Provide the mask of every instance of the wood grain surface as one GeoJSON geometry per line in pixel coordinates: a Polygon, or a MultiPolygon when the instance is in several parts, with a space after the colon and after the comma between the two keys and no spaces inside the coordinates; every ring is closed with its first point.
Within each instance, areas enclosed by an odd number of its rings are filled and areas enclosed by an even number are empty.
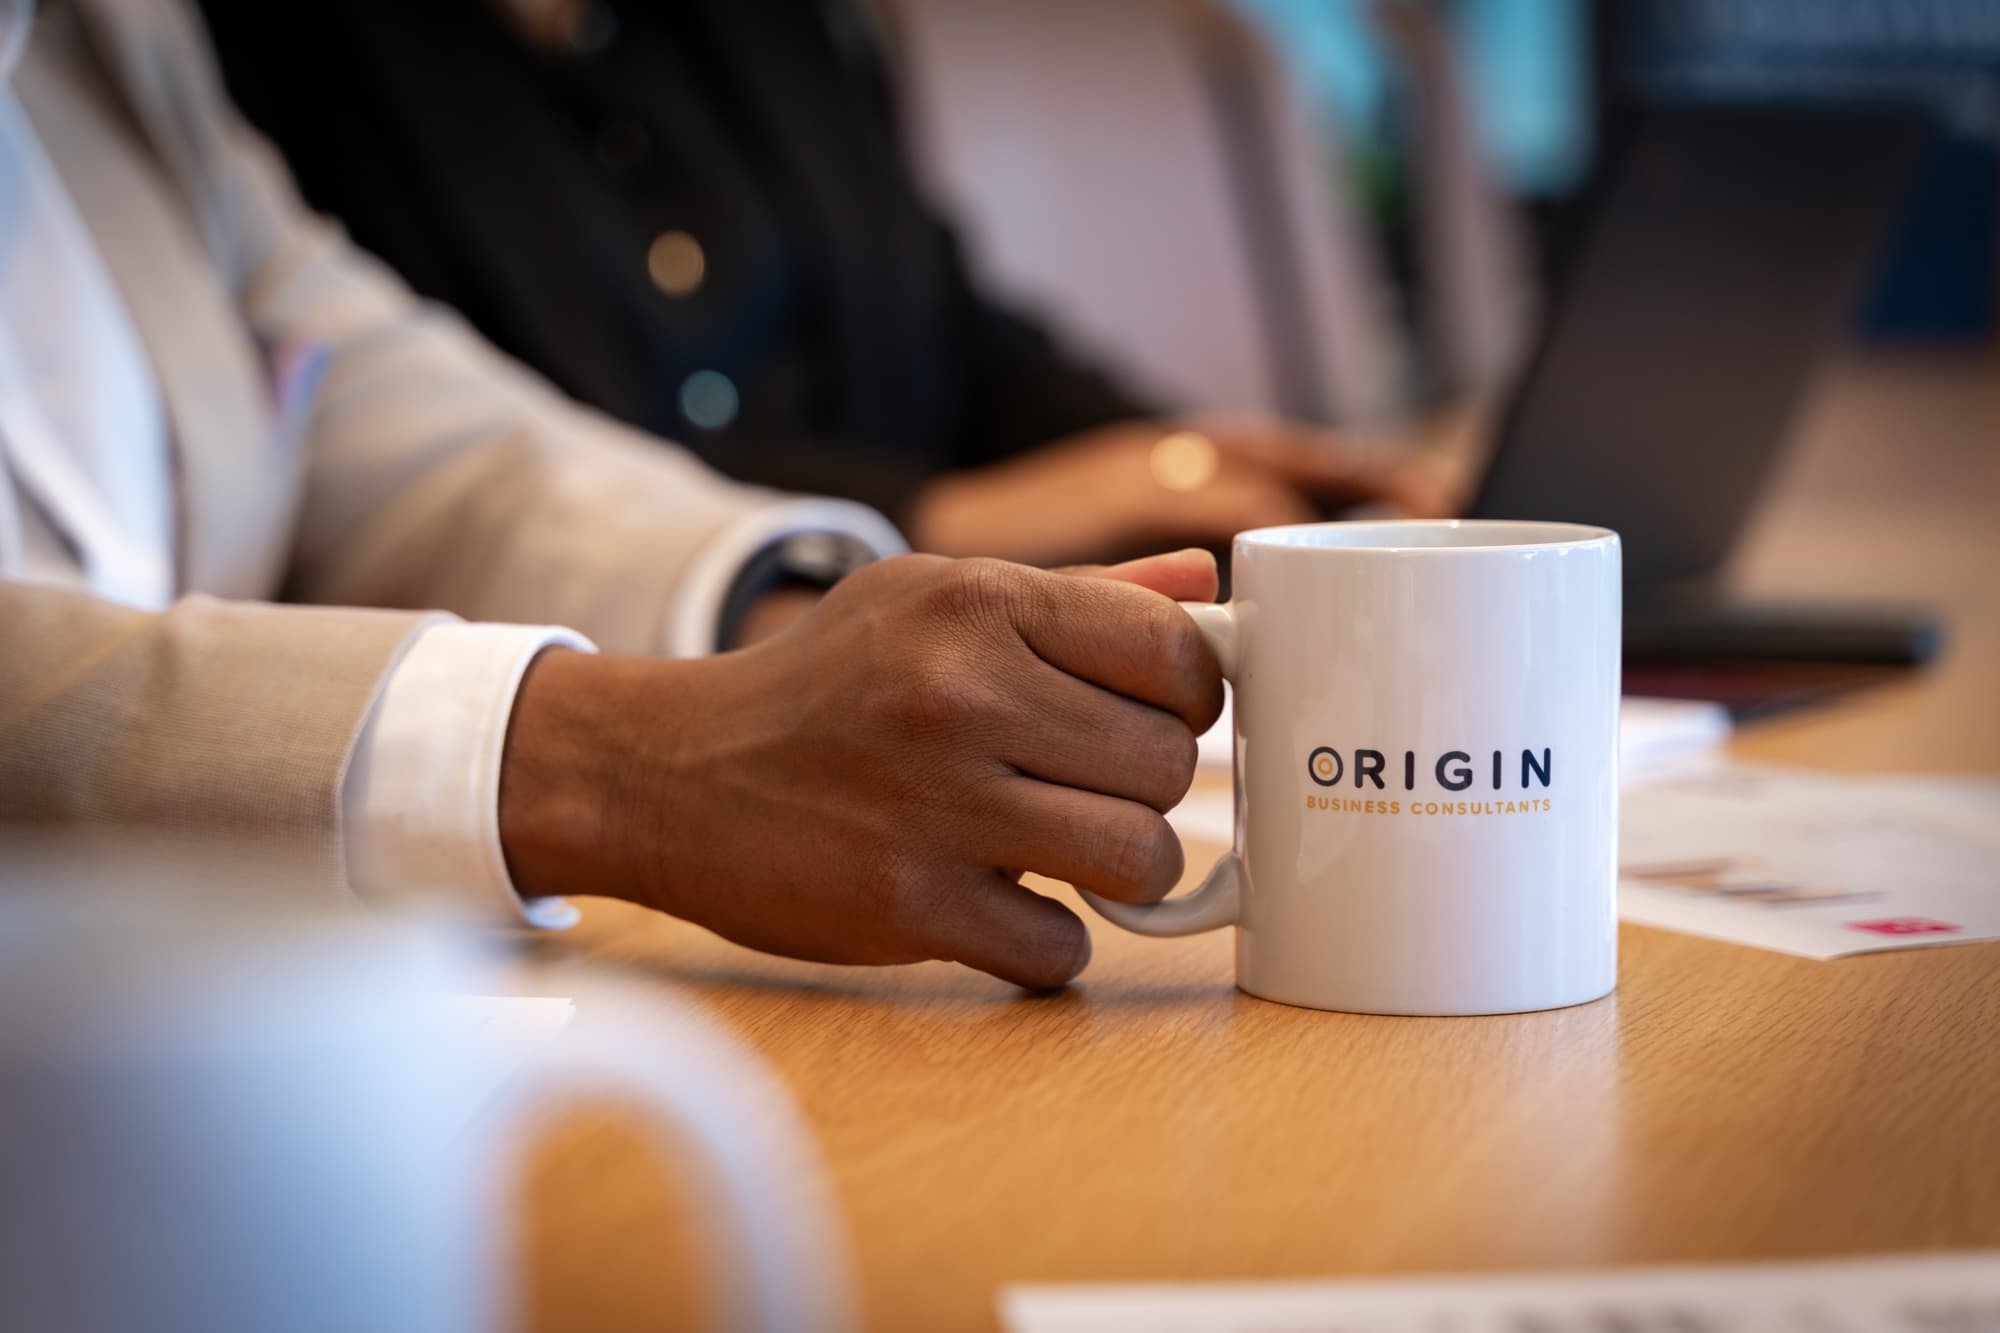
{"type": "MultiPolygon", "coordinates": [[[[595,959],[693,995],[780,1071],[816,1132],[849,1227],[869,1329],[989,1329],[999,1286],[1018,1280],[1259,1277],[1519,1269],[2000,1245],[2000,944],[1978,944],[1818,962],[1627,926],[1616,995],[1566,1011],[1496,1018],[1418,1019],[1319,1014],[1255,1000],[1232,989],[1229,933],[1176,941],[1138,940],[1092,918],[1098,954],[1078,986],[1038,998],[950,965],[850,971],[762,958],[669,919],[589,899],[581,928],[524,946],[523,989],[534,989],[539,960],[595,959]]],[[[1744,757],[1845,770],[2000,770],[2000,389],[1992,362],[1925,358],[1849,365],[1820,392],[1733,574],[1749,591],[1920,599],[1947,611],[1953,637],[1943,661],[1923,674],[1744,731],[1733,746],[1744,757]]],[[[522,1277],[538,1329],[638,1330],[700,1315],[699,1225],[617,1114],[585,1112],[561,1124],[536,1150],[527,1177],[522,1277]]],[[[1190,846],[1197,867],[1220,849],[1190,846]]]]}

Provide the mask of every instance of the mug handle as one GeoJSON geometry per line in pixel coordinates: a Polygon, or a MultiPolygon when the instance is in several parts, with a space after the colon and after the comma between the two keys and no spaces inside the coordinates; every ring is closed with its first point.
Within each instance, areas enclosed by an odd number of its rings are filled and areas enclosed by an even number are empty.
{"type": "Polygon", "coordinates": [[[807,1329],[846,1333],[857,1325],[847,1248],[831,1189],[803,1121],[782,1084],[737,1042],[686,1005],[674,1004],[657,992],[584,974],[556,976],[576,1000],[576,1016],[559,1037],[540,1049],[502,1088],[493,1114],[479,1117],[484,1158],[493,1160],[558,1105],[599,1099],[635,1105],[649,1113],[663,1154],[691,1160],[696,1212],[713,1223],[722,1326],[768,1333],[807,1329]]]}
{"type": "MultiPolygon", "coordinates": [[[[1234,848],[1219,858],[1199,885],[1189,893],[1150,904],[1133,904],[1113,901],[1079,888],[1081,898],[1104,918],[1132,932],[1150,937],[1174,937],[1201,933],[1237,922],[1246,881],[1240,855],[1234,848]]],[[[1181,603],[1217,656],[1223,677],[1233,684],[1238,681],[1239,653],[1238,621],[1232,604],[1181,603]]]]}

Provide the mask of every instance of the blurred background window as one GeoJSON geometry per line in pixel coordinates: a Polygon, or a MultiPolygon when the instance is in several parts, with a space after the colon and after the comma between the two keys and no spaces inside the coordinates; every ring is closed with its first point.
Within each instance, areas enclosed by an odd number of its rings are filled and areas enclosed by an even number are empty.
{"type": "Polygon", "coordinates": [[[1475,132],[1498,184],[1536,221],[1545,253],[1561,230],[1564,204],[1582,188],[1618,108],[1633,104],[1698,101],[1846,104],[1891,102],[1925,107],[1943,131],[1923,170],[1858,323],[1867,340],[1983,343],[1994,332],[2000,211],[1996,206],[1996,142],[2000,142],[2000,5],[1990,0],[1353,0],[1230,0],[1269,33],[1311,106],[1344,140],[1347,160],[1339,165],[1384,232],[1399,276],[1409,276],[1406,99],[1393,58],[1372,15],[1384,4],[1420,5],[1445,21],[1469,87],[1475,132]]]}
{"type": "MultiPolygon", "coordinates": [[[[1487,160],[1509,192],[1524,198],[1562,196],[1579,184],[1588,164],[1594,113],[1591,74],[1590,17],[1586,0],[1464,0],[1439,6],[1455,36],[1460,64],[1470,83],[1476,129],[1487,160]]],[[[1338,127],[1364,177],[1378,179],[1398,140],[1394,62],[1370,18],[1375,0],[1231,0],[1238,9],[1262,25],[1291,64],[1294,81],[1318,112],[1338,127]]]]}

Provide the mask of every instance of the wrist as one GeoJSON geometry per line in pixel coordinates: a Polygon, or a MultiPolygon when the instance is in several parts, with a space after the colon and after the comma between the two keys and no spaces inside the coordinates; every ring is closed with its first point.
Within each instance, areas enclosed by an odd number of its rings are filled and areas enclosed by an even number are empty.
{"type": "Polygon", "coordinates": [[[525,898],[587,894],[638,899],[645,885],[623,865],[634,824],[622,814],[645,799],[632,789],[654,765],[641,765],[633,749],[633,718],[648,678],[671,674],[672,664],[647,659],[602,657],[553,648],[538,655],[523,678],[509,722],[499,781],[498,823],[501,846],[512,882],[525,898]]]}
{"type": "Polygon", "coordinates": [[[795,584],[771,589],[748,606],[738,621],[732,639],[724,648],[733,649],[748,647],[780,634],[811,612],[825,594],[825,588],[795,584]]]}

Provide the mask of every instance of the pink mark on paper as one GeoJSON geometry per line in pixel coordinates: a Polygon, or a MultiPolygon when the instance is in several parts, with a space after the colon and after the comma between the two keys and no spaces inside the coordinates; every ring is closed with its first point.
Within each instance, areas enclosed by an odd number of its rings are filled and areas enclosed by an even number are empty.
{"type": "Polygon", "coordinates": [[[1955,932],[1961,929],[1959,925],[1921,917],[1895,917],[1844,923],[1848,928],[1880,934],[1897,936],[1955,932]]]}

